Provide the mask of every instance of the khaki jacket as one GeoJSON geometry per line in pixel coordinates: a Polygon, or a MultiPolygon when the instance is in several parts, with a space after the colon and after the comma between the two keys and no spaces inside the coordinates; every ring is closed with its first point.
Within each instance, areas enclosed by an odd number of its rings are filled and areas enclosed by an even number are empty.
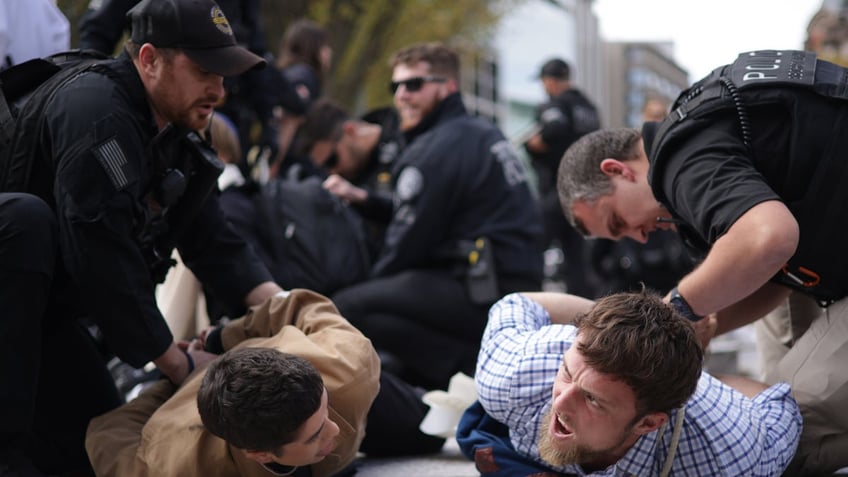
{"type": "MultiPolygon", "coordinates": [[[[352,461],[364,436],[367,413],[378,391],[380,368],[378,358],[369,340],[339,315],[337,310],[327,298],[307,290],[293,290],[287,297],[277,296],[250,310],[246,316],[227,325],[222,332],[222,343],[227,350],[237,347],[272,347],[310,360],[322,375],[329,398],[329,415],[340,427],[337,449],[322,461],[312,466],[313,476],[328,476],[341,469],[352,461]]],[[[209,433],[202,424],[196,407],[196,397],[206,367],[195,371],[179,389],[164,379],[131,402],[92,420],[87,431],[86,447],[97,477],[236,477],[264,477],[276,475],[247,457],[245,453],[209,433]]]]}

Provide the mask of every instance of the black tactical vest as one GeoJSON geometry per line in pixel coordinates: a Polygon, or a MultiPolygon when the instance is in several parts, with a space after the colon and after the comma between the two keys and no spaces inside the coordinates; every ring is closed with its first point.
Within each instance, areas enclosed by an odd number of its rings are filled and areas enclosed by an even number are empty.
{"type": "MultiPolygon", "coordinates": [[[[817,59],[815,53],[789,50],[785,51],[767,50],[742,53],[734,63],[716,69],[706,77],[681,94],[674,103],[670,115],[661,123],[648,153],[654,164],[665,154],[676,149],[678,143],[688,137],[694,128],[701,128],[709,122],[699,121],[717,113],[733,112],[737,118],[740,136],[750,151],[752,143],[750,119],[747,112],[750,107],[796,101],[799,89],[840,101],[848,99],[848,69],[817,59]]],[[[798,222],[805,243],[772,280],[813,296],[824,306],[848,295],[848,267],[838,257],[848,236],[848,224],[842,224],[832,218],[833,209],[826,206],[826,202],[834,204],[848,204],[848,189],[843,180],[848,169],[848,161],[840,158],[818,158],[831,161],[812,180],[804,198],[785,203],[798,222]],[[829,230],[837,233],[810,233],[821,223],[830,223],[829,230]]],[[[681,235],[703,253],[710,246],[681,226],[681,235]]],[[[665,202],[659,184],[654,184],[654,193],[661,202],[665,202]]]]}

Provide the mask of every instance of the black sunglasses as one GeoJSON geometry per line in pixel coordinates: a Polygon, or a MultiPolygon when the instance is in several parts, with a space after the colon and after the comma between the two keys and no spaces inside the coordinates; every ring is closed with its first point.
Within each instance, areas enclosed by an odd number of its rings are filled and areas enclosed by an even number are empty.
{"type": "Polygon", "coordinates": [[[408,92],[416,92],[420,90],[426,82],[443,83],[447,81],[445,78],[430,76],[423,77],[414,77],[399,81],[391,81],[390,86],[390,90],[393,95],[395,93],[402,84],[408,92]]]}

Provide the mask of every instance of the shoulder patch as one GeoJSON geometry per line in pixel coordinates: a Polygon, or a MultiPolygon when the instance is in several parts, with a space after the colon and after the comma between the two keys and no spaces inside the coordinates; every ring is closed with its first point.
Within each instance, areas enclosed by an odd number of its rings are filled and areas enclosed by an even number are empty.
{"type": "Polygon", "coordinates": [[[397,142],[391,141],[381,145],[379,153],[379,162],[382,164],[388,164],[392,163],[397,156],[400,151],[400,148],[397,142]]]}
{"type": "Polygon", "coordinates": [[[411,200],[419,194],[423,188],[423,174],[416,168],[411,166],[403,169],[398,179],[396,187],[396,192],[399,199],[405,202],[411,200]]]}
{"type": "Polygon", "coordinates": [[[130,178],[131,172],[128,167],[128,163],[125,155],[116,138],[112,137],[100,145],[95,147],[93,152],[99,163],[106,173],[115,189],[120,191],[127,187],[131,181],[130,178]]]}
{"type": "Polygon", "coordinates": [[[513,187],[526,181],[525,169],[514,146],[508,140],[501,140],[492,145],[490,150],[494,157],[501,165],[504,177],[509,186],[513,187]]]}
{"type": "Polygon", "coordinates": [[[546,109],[541,113],[540,118],[541,123],[548,123],[561,121],[565,118],[560,108],[556,106],[554,106],[546,109]]]}

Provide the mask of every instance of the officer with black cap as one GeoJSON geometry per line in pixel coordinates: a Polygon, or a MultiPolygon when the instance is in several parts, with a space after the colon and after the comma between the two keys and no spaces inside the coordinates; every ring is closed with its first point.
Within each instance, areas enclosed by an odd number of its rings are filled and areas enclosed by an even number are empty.
{"type": "MultiPolygon", "coordinates": [[[[224,85],[227,92],[224,102],[217,108],[234,122],[238,130],[240,142],[247,147],[256,144],[271,147],[272,154],[278,146],[278,121],[274,117],[274,107],[280,107],[288,114],[298,116],[306,112],[306,104],[299,96],[294,86],[275,67],[248,70],[237,76],[225,78],[224,85]],[[256,126],[260,126],[260,136],[254,142],[256,126]]],[[[79,48],[95,50],[105,55],[112,55],[125,31],[130,25],[126,13],[140,0],[92,0],[79,23],[79,48]]],[[[238,43],[259,56],[267,59],[272,56],[266,47],[261,19],[261,0],[218,0],[217,3],[226,16],[238,43]]]]}
{"type": "Polygon", "coordinates": [[[556,191],[556,171],[561,158],[567,147],[583,135],[600,127],[599,114],[590,100],[570,83],[570,66],[563,59],[553,58],[544,63],[539,75],[549,100],[538,107],[536,114],[537,129],[524,144],[538,179],[538,190],[545,228],[544,243],[548,249],[561,249],[564,254],[564,263],[549,278],[564,280],[569,293],[594,298],[595,292],[588,279],[588,253],[581,237],[562,217],[556,191]]]}
{"type": "Polygon", "coordinates": [[[0,361],[0,475],[38,475],[27,458],[47,473],[85,472],[89,469],[83,443],[89,419],[121,404],[110,374],[84,323],[95,324],[110,352],[137,368],[152,361],[165,377],[178,385],[196,368],[212,359],[212,355],[176,344],[154,300],[154,286],[166,273],[172,248],[178,248],[182,258],[210,291],[234,308],[257,304],[281,290],[252,251],[224,221],[214,190],[221,163],[198,132],[206,128],[215,108],[224,95],[223,78],[265,65],[263,59],[237,45],[229,22],[213,0],[144,0],[131,10],[132,35],[120,57],[64,69],[40,86],[20,110],[11,142],[0,165],[0,191],[25,192],[39,197],[55,214],[57,245],[49,250],[26,248],[21,253],[36,256],[55,252],[58,256],[49,294],[39,287],[17,297],[3,297],[16,303],[0,303],[2,310],[20,309],[19,303],[46,304],[46,312],[0,316],[0,349],[17,359],[0,361]]]}

